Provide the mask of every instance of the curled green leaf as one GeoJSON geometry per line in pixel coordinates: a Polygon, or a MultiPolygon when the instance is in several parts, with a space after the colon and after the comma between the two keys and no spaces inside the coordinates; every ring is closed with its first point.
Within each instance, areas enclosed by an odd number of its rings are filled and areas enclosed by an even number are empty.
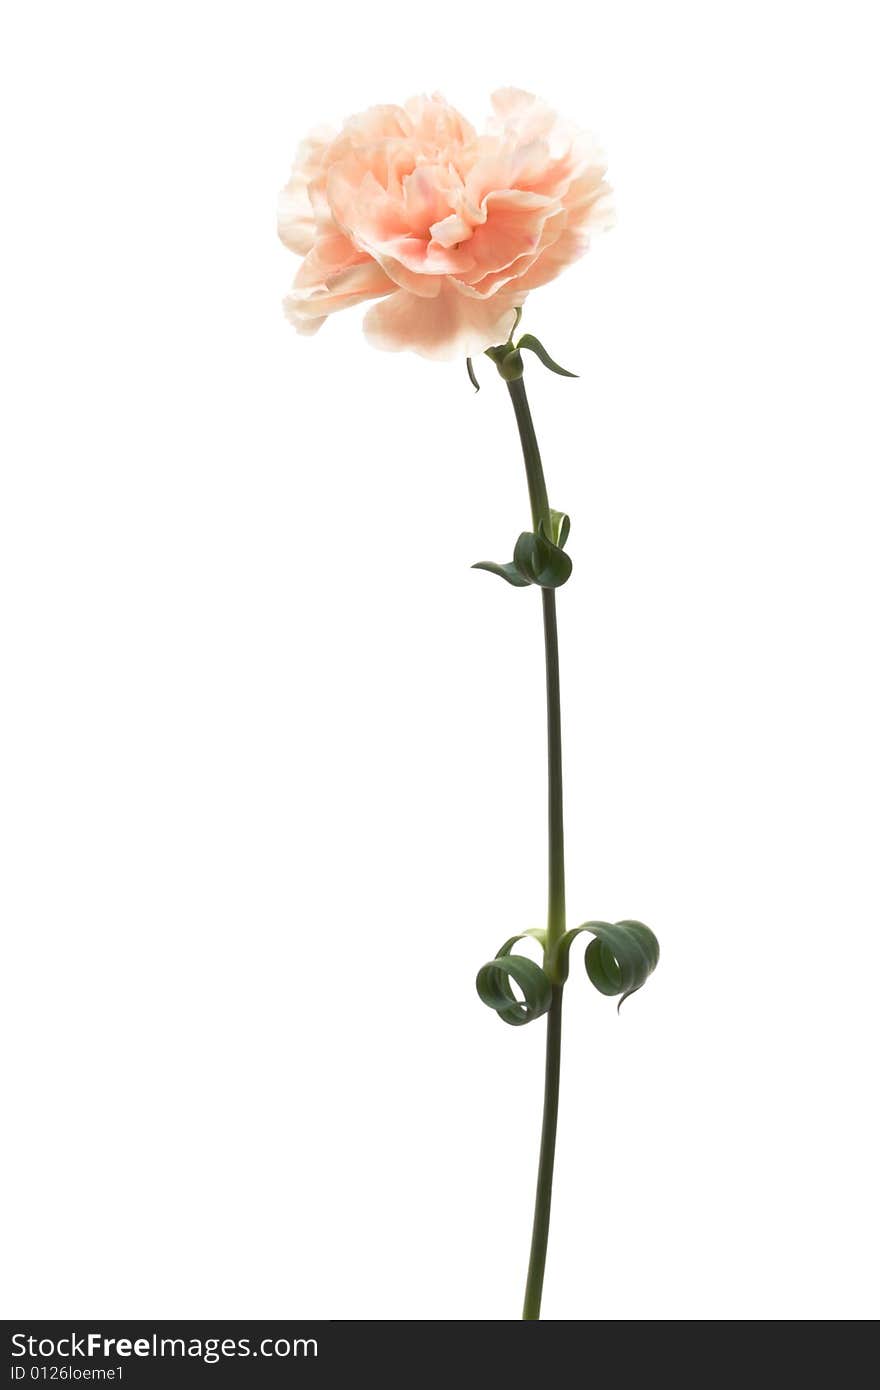
{"type": "Polygon", "coordinates": [[[552,359],[538,339],[530,334],[525,334],[519,341],[517,345],[518,350],[526,349],[534,353],[545,367],[556,374],[570,378],[576,378],[577,374],[564,369],[552,359]]]}
{"type": "Polygon", "coordinates": [[[466,360],[468,376],[476,392],[479,392],[480,386],[474,370],[472,359],[468,356],[466,360]]]}
{"type": "Polygon", "coordinates": [[[546,588],[555,588],[565,583],[572,572],[572,561],[562,548],[569,531],[569,518],[563,513],[551,512],[551,533],[560,538],[558,543],[550,537],[543,521],[539,525],[539,532],[522,532],[518,538],[514,550],[513,561],[503,564],[488,561],[478,562],[472,566],[498,575],[517,588],[533,584],[546,588]]]}
{"type": "Polygon", "coordinates": [[[530,582],[545,588],[557,588],[567,581],[572,571],[572,561],[565,551],[548,539],[541,522],[541,533],[523,532],[518,538],[514,551],[514,564],[521,575],[530,582]]]}
{"type": "Polygon", "coordinates": [[[537,942],[543,949],[546,939],[546,930],[541,928],[533,928],[526,931],[527,932],[520,933],[508,939],[499,950],[497,954],[499,957],[509,954],[513,946],[522,940],[531,939],[537,942]]]}
{"type": "Polygon", "coordinates": [[[564,548],[570,531],[570,518],[566,513],[552,509],[550,509],[550,519],[549,534],[542,521],[540,524],[540,528],[547,539],[560,548],[564,548]]]}
{"type": "Polygon", "coordinates": [[[528,934],[543,943],[543,932],[534,931],[511,937],[502,947],[495,958],[482,967],[476,976],[476,988],[481,1001],[494,1010],[503,1021],[513,1026],[520,1026],[540,1017],[549,1010],[552,1000],[552,987],[546,973],[539,964],[527,957],[511,953],[511,948],[528,934]],[[523,997],[518,999],[511,987],[511,979],[519,988],[523,997]]]}
{"type": "Polygon", "coordinates": [[[473,563],[472,568],[485,570],[498,575],[514,587],[526,587],[531,583],[529,579],[522,577],[515,564],[511,562],[500,564],[488,561],[473,563]]]}
{"type": "Polygon", "coordinates": [[[656,936],[648,927],[637,921],[625,920],[617,923],[589,922],[565,933],[557,945],[551,963],[550,974],[557,983],[563,984],[568,976],[570,951],[575,938],[583,931],[594,936],[585,951],[585,968],[592,983],[602,993],[609,996],[619,996],[618,1011],[626,998],[641,988],[658,963],[660,950],[656,936]]]}

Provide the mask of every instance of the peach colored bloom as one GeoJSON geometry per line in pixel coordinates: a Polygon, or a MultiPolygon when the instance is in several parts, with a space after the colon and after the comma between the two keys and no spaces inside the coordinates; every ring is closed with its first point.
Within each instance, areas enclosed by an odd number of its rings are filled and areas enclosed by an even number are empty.
{"type": "Polygon", "coordinates": [[[348,120],[340,133],[316,131],[302,144],[279,206],[279,234],[286,245],[304,258],[285,303],[285,313],[300,332],[314,333],[332,312],[369,300],[379,301],[365,314],[364,329],[373,346],[390,350],[410,349],[427,357],[445,359],[477,353],[506,339],[527,292],[549,281],[587,249],[590,232],[609,223],[610,209],[604,161],[592,138],[564,124],[550,108],[529,93],[507,88],[492,95],[494,114],[483,136],[440,96],[411,98],[404,106],[377,106],[348,120]]]}

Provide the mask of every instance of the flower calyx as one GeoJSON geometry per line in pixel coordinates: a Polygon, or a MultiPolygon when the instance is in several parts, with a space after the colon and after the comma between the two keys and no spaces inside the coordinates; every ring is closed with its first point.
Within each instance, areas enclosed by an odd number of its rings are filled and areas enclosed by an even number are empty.
{"type": "MultiPolygon", "coordinates": [[[[558,375],[570,378],[576,378],[577,374],[567,370],[554,361],[541,342],[533,334],[525,334],[515,344],[511,333],[511,338],[503,344],[485,349],[485,355],[493,361],[502,379],[508,383],[518,380],[523,376],[524,370],[523,351],[531,351],[547,369],[558,375]]],[[[472,359],[467,357],[467,368],[469,379],[477,392],[480,388],[475,372],[472,359]]],[[[518,317],[514,329],[518,323],[518,317]]]]}

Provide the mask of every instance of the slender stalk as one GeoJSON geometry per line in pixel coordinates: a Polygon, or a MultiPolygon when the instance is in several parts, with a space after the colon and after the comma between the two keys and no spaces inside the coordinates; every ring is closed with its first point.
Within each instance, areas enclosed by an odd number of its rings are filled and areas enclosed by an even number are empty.
{"type": "Polygon", "coordinates": [[[540,453],[526,393],[524,379],[521,377],[507,383],[515,414],[524,458],[534,528],[537,529],[540,522],[549,523],[550,509],[540,453]]]}
{"type": "Polygon", "coordinates": [[[543,1118],[530,1254],[522,1316],[523,1320],[539,1320],[548,1243],[557,1127],[560,1074],[562,1015],[562,986],[553,986],[553,1003],[547,1017],[543,1118]]]}
{"type": "MultiPolygon", "coordinates": [[[[555,590],[542,589],[542,601],[546,671],[548,783],[548,911],[545,959],[565,931],[565,901],[560,686],[555,590]]],[[[531,1248],[522,1319],[539,1320],[548,1240],[557,1127],[561,1048],[562,986],[555,985],[547,1022],[544,1104],[531,1248]]],[[[522,377],[508,383],[521,441],[534,527],[543,521],[549,529],[550,511],[541,457],[522,377]]]]}
{"type": "Polygon", "coordinates": [[[542,595],[546,674],[548,785],[548,918],[546,944],[548,954],[565,932],[565,884],[560,689],[558,642],[555,590],[543,589],[542,595]]]}

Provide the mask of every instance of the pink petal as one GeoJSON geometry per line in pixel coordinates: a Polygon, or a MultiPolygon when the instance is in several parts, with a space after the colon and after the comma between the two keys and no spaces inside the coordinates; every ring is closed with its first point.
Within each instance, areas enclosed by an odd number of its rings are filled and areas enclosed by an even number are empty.
{"type": "Polygon", "coordinates": [[[287,247],[296,253],[304,256],[311,250],[315,235],[315,219],[308,193],[308,182],[300,171],[294,170],[289,181],[279,196],[278,213],[278,233],[281,240],[287,247]]]}
{"type": "Polygon", "coordinates": [[[360,263],[328,275],[325,280],[309,284],[296,284],[282,303],[287,317],[301,333],[314,333],[328,315],[376,297],[392,293],[394,286],[375,261],[365,260],[360,263]]]}
{"type": "Polygon", "coordinates": [[[462,296],[452,285],[444,284],[442,294],[428,301],[401,290],[371,308],[364,318],[364,331],[372,346],[389,351],[411,350],[425,357],[437,360],[450,360],[480,353],[488,347],[506,341],[514,321],[514,310],[525,296],[518,293],[481,300],[462,296]]]}

